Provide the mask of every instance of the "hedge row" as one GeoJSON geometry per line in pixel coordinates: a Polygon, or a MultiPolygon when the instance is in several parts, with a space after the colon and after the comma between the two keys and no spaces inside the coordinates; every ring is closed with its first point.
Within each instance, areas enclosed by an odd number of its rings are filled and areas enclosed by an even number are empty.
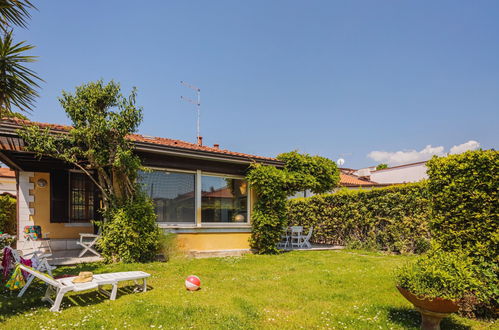
{"type": "Polygon", "coordinates": [[[310,225],[314,227],[312,242],[326,244],[345,245],[357,248],[371,248],[406,253],[421,253],[429,248],[429,222],[430,206],[427,186],[426,182],[415,183],[370,190],[343,190],[334,194],[318,195],[312,197],[293,199],[288,202],[287,213],[290,225],[304,225],[306,233],[310,225]]]}
{"type": "Polygon", "coordinates": [[[8,195],[0,195],[0,232],[7,233],[12,235],[16,235],[16,199],[8,195]]]}
{"type": "Polygon", "coordinates": [[[431,198],[432,219],[431,227],[435,240],[447,251],[465,251],[472,257],[478,259],[483,258],[490,262],[496,263],[497,271],[499,271],[499,152],[494,150],[468,151],[461,154],[438,158],[436,157],[427,162],[428,172],[430,178],[428,187],[431,198]]]}

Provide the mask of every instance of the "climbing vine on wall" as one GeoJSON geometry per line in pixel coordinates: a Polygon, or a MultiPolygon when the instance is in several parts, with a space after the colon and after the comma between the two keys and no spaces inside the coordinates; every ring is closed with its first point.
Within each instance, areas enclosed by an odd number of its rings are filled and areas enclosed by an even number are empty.
{"type": "Polygon", "coordinates": [[[277,158],[285,164],[280,168],[255,163],[247,175],[247,180],[255,190],[257,195],[257,200],[254,206],[252,216],[252,235],[250,241],[251,247],[261,254],[278,253],[277,247],[282,231],[287,226],[286,213],[286,202],[288,197],[300,191],[309,190],[315,193],[324,193],[332,190],[339,183],[339,172],[335,163],[327,158],[305,154],[301,154],[296,151],[280,154],[277,158]]]}

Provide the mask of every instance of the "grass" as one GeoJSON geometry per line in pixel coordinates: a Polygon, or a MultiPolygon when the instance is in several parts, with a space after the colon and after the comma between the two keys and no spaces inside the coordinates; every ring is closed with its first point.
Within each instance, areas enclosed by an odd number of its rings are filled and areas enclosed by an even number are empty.
{"type": "MultiPolygon", "coordinates": [[[[306,328],[335,329],[419,329],[419,316],[395,289],[392,275],[394,268],[412,257],[353,251],[298,251],[274,256],[263,256],[251,255],[240,257],[201,259],[178,259],[165,263],[117,265],[92,264],[57,269],[57,274],[76,274],[82,270],[90,270],[94,273],[131,270],[141,270],[151,273],[152,277],[149,281],[150,290],[145,293],[133,293],[130,286],[120,289],[117,300],[111,301],[93,290],[81,295],[71,295],[64,299],[61,312],[50,313],[46,304],[40,301],[44,287],[39,284],[30,288],[24,297],[19,299],[4,290],[0,294],[0,329],[58,329],[62,328],[115,329],[129,328],[138,329],[150,328],[241,329],[277,328],[282,329],[306,328]],[[202,279],[202,290],[195,292],[185,291],[183,280],[190,274],[197,274],[202,279]]],[[[494,321],[475,321],[454,315],[443,321],[442,329],[498,328],[494,321]]]]}

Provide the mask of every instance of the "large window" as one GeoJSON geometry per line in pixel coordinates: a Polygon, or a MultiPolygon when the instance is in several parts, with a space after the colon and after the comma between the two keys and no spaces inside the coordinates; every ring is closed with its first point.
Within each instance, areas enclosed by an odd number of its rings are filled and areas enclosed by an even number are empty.
{"type": "Polygon", "coordinates": [[[245,180],[231,177],[212,175],[201,175],[201,172],[181,172],[162,170],[154,170],[146,172],[141,172],[139,175],[142,188],[153,200],[157,217],[157,222],[169,225],[177,225],[242,224],[249,222],[248,201],[248,185],[245,180]]]}
{"type": "Polygon", "coordinates": [[[154,202],[158,222],[167,223],[172,223],[195,224],[195,174],[191,173],[183,173],[155,170],[151,172],[141,172],[140,175],[142,186],[145,192],[151,197],[154,202]]]}
{"type": "Polygon", "coordinates": [[[245,180],[214,176],[207,176],[203,175],[201,181],[201,219],[202,223],[243,223],[248,222],[248,187],[245,180]]]}

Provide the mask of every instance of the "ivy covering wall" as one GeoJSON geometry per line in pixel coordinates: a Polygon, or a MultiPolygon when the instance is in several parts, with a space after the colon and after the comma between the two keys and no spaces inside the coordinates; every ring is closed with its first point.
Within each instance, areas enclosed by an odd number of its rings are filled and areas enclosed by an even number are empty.
{"type": "Polygon", "coordinates": [[[312,197],[289,200],[287,207],[287,214],[290,225],[303,225],[307,233],[309,227],[314,226],[312,241],[316,243],[343,245],[358,248],[369,248],[407,253],[408,252],[421,253],[429,248],[429,221],[430,207],[427,181],[370,190],[343,190],[334,194],[318,195],[312,197]]]}
{"type": "Polygon", "coordinates": [[[316,193],[323,193],[336,187],[339,181],[339,172],[335,163],[327,158],[300,153],[294,151],[281,154],[276,157],[284,163],[283,169],[254,163],[246,178],[257,194],[257,199],[252,212],[252,235],[250,241],[250,245],[258,254],[278,253],[277,245],[288,223],[286,215],[286,202],[288,197],[299,191],[310,190],[316,193]]]}

